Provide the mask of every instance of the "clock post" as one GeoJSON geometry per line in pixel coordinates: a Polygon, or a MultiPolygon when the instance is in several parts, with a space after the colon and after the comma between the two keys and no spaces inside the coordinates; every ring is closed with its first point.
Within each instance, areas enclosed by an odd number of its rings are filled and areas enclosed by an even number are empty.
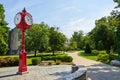
{"type": "Polygon", "coordinates": [[[25,38],[24,40],[25,36],[25,32],[27,28],[28,29],[32,26],[33,22],[32,16],[25,10],[25,7],[22,12],[17,13],[14,19],[14,22],[17,28],[19,28],[22,32],[22,48],[19,54],[19,65],[18,74],[23,74],[28,73],[26,63],[26,57],[25,44],[25,38]]]}

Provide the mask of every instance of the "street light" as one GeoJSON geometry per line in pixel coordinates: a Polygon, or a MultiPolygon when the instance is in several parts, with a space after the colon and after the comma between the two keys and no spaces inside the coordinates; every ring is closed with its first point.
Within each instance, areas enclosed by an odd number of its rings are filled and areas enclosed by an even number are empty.
{"type": "Polygon", "coordinates": [[[118,56],[118,60],[120,61],[120,54],[118,42],[118,31],[116,26],[114,29],[114,30],[116,37],[116,44],[118,56]]]}

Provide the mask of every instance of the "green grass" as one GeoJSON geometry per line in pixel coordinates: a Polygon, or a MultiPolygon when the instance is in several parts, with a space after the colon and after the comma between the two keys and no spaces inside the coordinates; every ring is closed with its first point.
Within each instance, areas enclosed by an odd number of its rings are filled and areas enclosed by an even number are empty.
{"type": "Polygon", "coordinates": [[[81,51],[77,54],[80,56],[91,60],[95,60],[96,61],[97,60],[97,56],[92,54],[87,54],[83,52],[85,51],[81,51]]]}

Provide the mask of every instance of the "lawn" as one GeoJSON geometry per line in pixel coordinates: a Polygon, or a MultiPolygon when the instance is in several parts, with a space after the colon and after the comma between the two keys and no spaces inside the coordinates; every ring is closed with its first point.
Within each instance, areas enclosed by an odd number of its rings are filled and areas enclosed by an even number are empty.
{"type": "Polygon", "coordinates": [[[83,51],[81,51],[77,54],[80,56],[91,60],[95,60],[96,61],[97,60],[97,56],[92,54],[87,54],[83,51]]]}

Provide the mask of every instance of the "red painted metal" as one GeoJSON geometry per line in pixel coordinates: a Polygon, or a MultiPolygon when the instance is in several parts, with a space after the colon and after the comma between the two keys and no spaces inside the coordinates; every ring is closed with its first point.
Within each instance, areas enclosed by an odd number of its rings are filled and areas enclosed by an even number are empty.
{"type": "Polygon", "coordinates": [[[25,20],[25,16],[28,15],[30,15],[32,17],[25,9],[24,7],[23,11],[18,13],[19,14],[21,15],[21,20],[19,24],[16,24],[16,27],[20,29],[22,32],[22,48],[19,54],[19,66],[18,73],[22,74],[27,72],[26,60],[26,56],[25,45],[25,34],[24,34],[27,28],[28,29],[33,25],[28,25],[25,20]]]}

